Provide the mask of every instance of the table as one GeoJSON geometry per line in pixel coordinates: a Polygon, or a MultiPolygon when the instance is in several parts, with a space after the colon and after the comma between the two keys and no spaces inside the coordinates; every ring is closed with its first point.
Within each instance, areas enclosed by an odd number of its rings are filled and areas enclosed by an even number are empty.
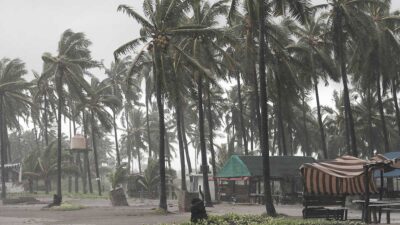
{"type": "MultiPolygon", "coordinates": [[[[400,201],[380,200],[374,199],[370,199],[370,204],[367,206],[372,210],[368,210],[372,213],[373,217],[373,222],[376,223],[380,223],[381,219],[381,213],[383,208],[388,209],[395,207],[400,207],[400,201]],[[379,220],[376,213],[379,212],[379,220]]],[[[365,200],[354,200],[353,203],[362,204],[366,203],[365,202],[365,200]]],[[[387,218],[387,221],[390,222],[390,212],[388,212],[387,217],[389,214],[389,218],[387,218]]],[[[363,206],[362,217],[363,218],[364,218],[364,214],[367,212],[364,212],[364,208],[363,206]]],[[[370,216],[372,215],[368,215],[368,220],[371,221],[370,216]]],[[[391,210],[386,210],[389,211],[391,210]]]]}

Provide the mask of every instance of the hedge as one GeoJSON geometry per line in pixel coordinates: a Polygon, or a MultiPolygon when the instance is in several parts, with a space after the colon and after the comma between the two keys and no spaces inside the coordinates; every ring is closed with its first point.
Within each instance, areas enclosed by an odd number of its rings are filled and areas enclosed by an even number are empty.
{"type": "Polygon", "coordinates": [[[342,221],[326,220],[308,219],[306,220],[302,219],[298,219],[283,217],[279,217],[275,218],[258,215],[246,215],[229,214],[221,216],[209,216],[208,220],[202,221],[198,223],[193,223],[189,222],[181,223],[180,225],[238,225],[361,225],[361,222],[351,221],[342,221]]]}

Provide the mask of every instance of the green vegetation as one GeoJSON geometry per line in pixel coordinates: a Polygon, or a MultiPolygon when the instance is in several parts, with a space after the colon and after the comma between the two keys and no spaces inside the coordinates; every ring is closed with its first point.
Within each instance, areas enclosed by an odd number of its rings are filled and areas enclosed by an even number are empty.
{"type": "Polygon", "coordinates": [[[179,225],[195,225],[193,224],[202,225],[208,225],[212,224],[219,225],[361,225],[361,222],[349,221],[339,221],[319,220],[311,219],[307,220],[299,219],[293,219],[281,217],[274,218],[270,217],[253,215],[243,215],[229,214],[221,216],[210,216],[208,220],[195,223],[186,222],[179,225]]]}
{"type": "MultiPolygon", "coordinates": [[[[29,70],[21,60],[4,58],[0,60],[0,139],[2,177],[2,198],[6,198],[4,164],[14,162],[23,162],[24,179],[30,192],[56,192],[60,198],[63,193],[100,193],[109,186],[105,175],[125,162],[136,192],[142,194],[142,190],[152,197],[160,197],[159,207],[167,211],[167,194],[173,195],[175,174],[172,167],[174,158],[180,157],[180,190],[186,190],[186,172],[198,171],[203,174],[203,190],[206,205],[211,205],[208,171],[215,175],[219,166],[232,154],[263,155],[266,210],[271,217],[276,215],[271,196],[268,159],[270,155],[306,155],[322,159],[333,158],[345,154],[367,158],[376,150],[381,153],[396,149],[400,144],[400,110],[397,97],[400,80],[400,12],[392,10],[389,0],[326,0],[324,4],[315,6],[308,0],[156,0],[143,0],[141,8],[121,5],[116,9],[132,19],[134,24],[140,26],[140,34],[114,50],[114,61],[107,66],[92,57],[90,39],[83,33],[67,29],[61,35],[56,53],[42,53],[43,69],[32,73],[34,78],[28,82],[29,70]],[[72,136],[78,133],[85,135],[89,152],[81,153],[65,151],[72,136]],[[319,94],[324,88],[321,84],[335,88],[339,85],[343,91],[336,90],[333,94],[333,104],[325,103],[319,94]],[[101,75],[93,73],[106,73],[107,78],[100,80],[101,75]],[[66,124],[70,134],[63,133],[66,124]]],[[[112,187],[123,182],[118,169],[111,179],[112,187]]]]}
{"type": "Polygon", "coordinates": [[[81,205],[73,204],[68,202],[64,202],[59,206],[55,206],[51,208],[50,209],[50,210],[57,211],[72,211],[84,209],[85,207],[81,205]]]}

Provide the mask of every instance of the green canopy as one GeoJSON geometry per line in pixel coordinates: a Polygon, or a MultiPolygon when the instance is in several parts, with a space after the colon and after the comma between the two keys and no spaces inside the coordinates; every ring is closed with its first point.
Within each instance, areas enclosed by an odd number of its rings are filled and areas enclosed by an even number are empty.
{"type": "MultiPolygon", "coordinates": [[[[216,177],[221,178],[228,178],[251,177],[259,177],[263,176],[263,165],[262,156],[254,156],[232,155],[231,157],[220,170],[216,177]]],[[[302,164],[307,163],[311,163],[315,162],[315,159],[311,157],[291,156],[270,156],[270,177],[278,179],[287,177],[291,177],[300,176],[300,172],[299,169],[302,164]]]]}
{"type": "Polygon", "coordinates": [[[224,166],[217,175],[217,177],[229,178],[240,177],[246,177],[251,176],[251,174],[248,168],[244,163],[239,157],[238,155],[232,155],[230,159],[228,160],[224,166]]]}

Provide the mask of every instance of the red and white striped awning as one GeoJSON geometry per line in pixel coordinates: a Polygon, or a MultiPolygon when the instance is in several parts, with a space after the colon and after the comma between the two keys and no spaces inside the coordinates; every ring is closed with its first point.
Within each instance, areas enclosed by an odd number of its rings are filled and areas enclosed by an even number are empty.
{"type": "MultiPolygon", "coordinates": [[[[331,195],[352,195],[365,193],[365,186],[364,165],[380,164],[380,168],[399,168],[400,166],[395,160],[388,159],[381,155],[377,155],[370,160],[364,160],[351,156],[346,155],[333,160],[314,163],[307,163],[302,165],[300,169],[304,179],[305,193],[310,194],[322,195],[326,194],[331,195]]],[[[374,182],[372,178],[372,169],[368,172],[370,177],[369,188],[371,193],[378,193],[374,182]]]]}

